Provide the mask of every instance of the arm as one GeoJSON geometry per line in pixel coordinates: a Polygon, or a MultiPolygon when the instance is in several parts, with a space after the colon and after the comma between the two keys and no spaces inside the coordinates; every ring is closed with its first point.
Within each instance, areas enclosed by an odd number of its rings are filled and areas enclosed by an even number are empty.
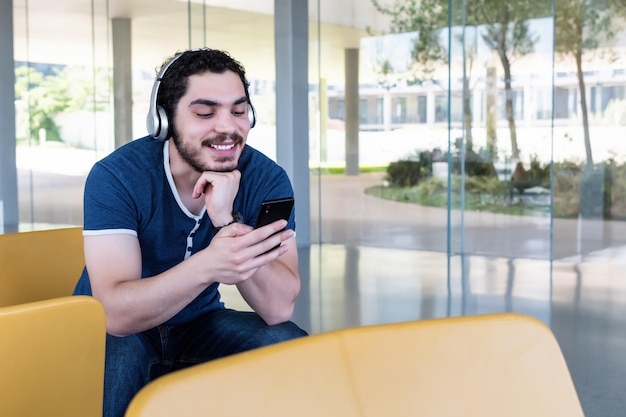
{"type": "MultiPolygon", "coordinates": [[[[287,222],[279,221],[255,230],[250,225],[234,224],[223,229],[209,246],[161,274],[141,279],[141,257],[139,243],[135,236],[123,234],[94,236],[85,236],[85,258],[94,297],[103,303],[107,317],[107,332],[113,335],[122,336],[140,332],[165,322],[176,314],[192,301],[208,286],[215,282],[227,284],[239,284],[249,279],[273,262],[288,251],[288,244],[263,255],[258,256],[283,241],[295,241],[292,230],[282,230],[287,222]]],[[[264,319],[271,321],[276,319],[273,309],[286,304],[273,304],[284,297],[261,298],[262,291],[245,289],[245,293],[252,303],[253,308],[259,308],[264,319]]],[[[264,285],[258,287],[270,290],[277,290],[264,285]]],[[[297,283],[296,296],[299,289],[299,277],[297,283]]]]}
{"type": "Polygon", "coordinates": [[[107,332],[114,335],[123,336],[139,332],[163,323],[181,310],[206,288],[207,282],[201,274],[192,273],[194,269],[202,269],[196,260],[191,259],[149,279],[141,279],[141,257],[138,239],[133,235],[117,234],[115,235],[85,236],[84,241],[86,265],[89,273],[93,296],[104,304],[107,318],[107,332]]]}
{"type": "MultiPolygon", "coordinates": [[[[298,255],[294,233],[291,229],[273,235],[287,226],[287,221],[282,220],[257,229],[244,225],[231,225],[224,228],[213,239],[212,244],[232,238],[237,238],[239,243],[229,246],[231,250],[241,250],[240,255],[244,254],[241,265],[233,265],[233,271],[250,262],[256,266],[244,267],[245,273],[236,284],[240,293],[249,306],[263,318],[270,325],[282,323],[290,319],[293,313],[294,305],[301,288],[301,284],[298,269],[298,255]],[[278,243],[282,246],[272,250],[278,243]]],[[[194,186],[193,198],[199,198],[203,193],[210,218],[219,225],[230,223],[233,200],[237,192],[229,192],[227,199],[219,199],[217,189],[224,195],[224,190],[233,189],[224,179],[233,173],[218,173],[204,172],[194,186]],[[216,204],[217,201],[226,201],[228,204],[216,204]]],[[[227,283],[222,278],[218,282],[227,283]]]]}
{"type": "Polygon", "coordinates": [[[301,289],[301,282],[298,270],[298,255],[295,236],[281,243],[286,251],[273,261],[259,268],[251,278],[237,285],[239,291],[244,299],[250,306],[257,313],[270,325],[282,323],[290,319],[293,313],[294,306],[301,289]]]}
{"type": "Polygon", "coordinates": [[[249,306],[263,318],[270,325],[282,323],[290,319],[292,315],[295,302],[301,288],[301,284],[298,268],[298,255],[294,232],[290,230],[282,230],[287,224],[283,219],[258,229],[253,229],[248,225],[235,224],[225,227],[213,240],[212,244],[219,245],[226,244],[231,252],[238,253],[240,262],[224,266],[220,280],[223,283],[235,283],[240,293],[249,306]],[[238,279],[229,276],[234,273],[238,279]],[[280,247],[273,249],[278,243],[280,247]]]}

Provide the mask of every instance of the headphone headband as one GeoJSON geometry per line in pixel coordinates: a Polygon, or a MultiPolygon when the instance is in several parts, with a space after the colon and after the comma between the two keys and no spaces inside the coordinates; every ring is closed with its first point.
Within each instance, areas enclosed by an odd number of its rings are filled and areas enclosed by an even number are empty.
{"type": "MultiPolygon", "coordinates": [[[[210,48],[200,48],[180,53],[176,55],[163,65],[156,77],[152,88],[149,105],[149,111],[147,116],[146,123],[148,134],[158,140],[164,141],[168,138],[169,132],[169,123],[165,109],[161,106],[157,105],[157,99],[160,85],[167,71],[173,63],[186,53],[197,51],[210,51],[210,48]]],[[[248,100],[248,117],[251,129],[256,125],[256,113],[250,99],[248,90],[244,83],[245,94],[248,100]]]]}

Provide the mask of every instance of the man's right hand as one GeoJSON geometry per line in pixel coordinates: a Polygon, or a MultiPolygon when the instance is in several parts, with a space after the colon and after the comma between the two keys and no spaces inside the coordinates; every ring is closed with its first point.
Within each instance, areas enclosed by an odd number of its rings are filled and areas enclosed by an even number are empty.
{"type": "Polygon", "coordinates": [[[232,221],[233,202],[238,192],[241,176],[240,171],[236,170],[227,172],[204,171],[194,185],[192,197],[196,199],[201,197],[204,193],[204,198],[208,216],[216,227],[220,227],[229,223],[232,221]]]}

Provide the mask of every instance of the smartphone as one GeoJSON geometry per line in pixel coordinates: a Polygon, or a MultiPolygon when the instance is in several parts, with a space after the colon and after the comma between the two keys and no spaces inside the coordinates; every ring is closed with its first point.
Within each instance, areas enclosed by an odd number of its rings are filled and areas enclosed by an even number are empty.
{"type": "MultiPolygon", "coordinates": [[[[269,224],[280,219],[288,220],[291,214],[294,204],[294,197],[288,197],[272,200],[267,200],[262,203],[258,213],[257,222],[255,228],[258,228],[269,224]]],[[[263,254],[267,253],[279,247],[279,244],[263,254]]]]}
{"type": "Polygon", "coordinates": [[[286,197],[288,198],[283,198],[271,200],[267,200],[262,203],[259,210],[255,228],[261,227],[280,219],[288,220],[292,212],[295,201],[293,197],[286,197]]]}

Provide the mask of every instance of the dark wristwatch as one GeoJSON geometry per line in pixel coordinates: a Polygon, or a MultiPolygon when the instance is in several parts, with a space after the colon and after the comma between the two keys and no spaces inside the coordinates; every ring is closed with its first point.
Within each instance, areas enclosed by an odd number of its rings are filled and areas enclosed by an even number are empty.
{"type": "Polygon", "coordinates": [[[232,214],[233,220],[230,222],[224,225],[218,227],[211,223],[211,228],[214,233],[214,234],[218,233],[221,229],[234,223],[244,223],[243,217],[240,212],[236,211],[233,211],[232,214]]]}

